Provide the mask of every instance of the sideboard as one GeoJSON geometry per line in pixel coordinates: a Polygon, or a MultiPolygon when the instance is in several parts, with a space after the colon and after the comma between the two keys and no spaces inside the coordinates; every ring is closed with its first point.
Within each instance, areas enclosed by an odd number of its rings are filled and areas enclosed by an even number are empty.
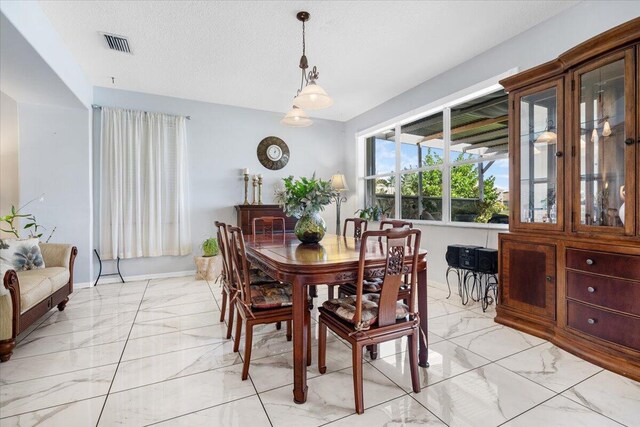
{"type": "MultiPolygon", "coordinates": [[[[298,219],[286,216],[279,205],[271,204],[255,205],[249,204],[247,205],[236,205],[235,208],[237,215],[237,226],[241,228],[244,235],[248,235],[252,234],[252,223],[254,218],[256,218],[268,216],[281,217],[285,218],[285,227],[287,232],[292,232],[298,219]]],[[[257,223],[257,232],[261,232],[261,225],[257,223]]]]}

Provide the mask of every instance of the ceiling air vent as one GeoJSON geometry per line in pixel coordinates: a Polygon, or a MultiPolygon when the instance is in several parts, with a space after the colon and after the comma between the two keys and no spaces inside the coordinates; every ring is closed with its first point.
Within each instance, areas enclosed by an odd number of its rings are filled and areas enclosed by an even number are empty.
{"type": "Polygon", "coordinates": [[[104,37],[109,48],[121,52],[128,53],[132,53],[129,44],[128,39],[122,36],[114,35],[115,34],[102,33],[104,37]]]}

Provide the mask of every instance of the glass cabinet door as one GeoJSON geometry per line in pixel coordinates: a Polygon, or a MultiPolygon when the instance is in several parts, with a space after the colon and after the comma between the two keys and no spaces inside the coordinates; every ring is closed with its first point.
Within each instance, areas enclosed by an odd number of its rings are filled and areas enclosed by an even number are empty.
{"type": "Polygon", "coordinates": [[[516,125],[515,145],[516,154],[515,187],[516,196],[514,202],[518,204],[515,210],[515,228],[562,229],[562,220],[563,198],[562,194],[563,172],[563,130],[562,97],[563,89],[562,80],[557,80],[516,95],[514,102],[518,121],[516,125]]]}
{"type": "Polygon", "coordinates": [[[577,170],[574,206],[574,229],[619,234],[634,234],[635,180],[635,103],[633,50],[627,50],[613,55],[575,71],[573,81],[575,102],[574,107],[574,122],[578,123],[574,134],[576,171],[577,170]]]}

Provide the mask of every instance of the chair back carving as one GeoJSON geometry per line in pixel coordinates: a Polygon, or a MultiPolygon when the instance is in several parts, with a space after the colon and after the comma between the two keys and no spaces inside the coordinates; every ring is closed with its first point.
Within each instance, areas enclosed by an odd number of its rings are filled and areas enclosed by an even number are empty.
{"type": "MultiPolygon", "coordinates": [[[[386,219],[388,220],[381,220],[379,226],[379,230],[382,230],[392,228],[402,228],[413,229],[413,223],[408,221],[400,220],[392,220],[386,219]]],[[[409,240],[409,245],[410,247],[411,243],[409,240]]]]}
{"type": "Polygon", "coordinates": [[[252,233],[255,237],[256,233],[256,226],[258,222],[262,223],[262,234],[265,235],[270,234],[272,237],[275,232],[276,224],[281,224],[278,231],[284,234],[285,232],[285,219],[282,217],[266,216],[262,217],[254,218],[252,222],[252,233]]]}
{"type": "Polygon", "coordinates": [[[222,278],[223,284],[233,289],[233,283],[231,271],[231,261],[230,257],[231,253],[229,249],[229,240],[227,231],[227,227],[226,223],[215,221],[214,223],[217,228],[217,239],[219,244],[220,254],[222,258],[222,267],[223,265],[222,278]]]}
{"type": "Polygon", "coordinates": [[[354,319],[356,325],[360,324],[361,318],[363,284],[366,269],[371,262],[366,260],[367,250],[367,240],[371,238],[377,238],[379,242],[376,246],[386,254],[382,287],[380,297],[377,323],[380,327],[396,323],[396,305],[400,288],[403,283],[403,276],[408,280],[410,287],[409,312],[415,313],[415,291],[417,283],[417,275],[415,266],[417,266],[421,233],[419,229],[401,228],[392,228],[383,230],[367,231],[363,234],[360,250],[360,256],[358,272],[358,278],[356,284],[356,311],[354,319]]]}
{"type": "Polygon", "coordinates": [[[244,238],[241,228],[237,227],[228,227],[230,244],[230,248],[232,255],[232,272],[235,283],[237,283],[237,289],[240,293],[240,298],[249,309],[251,304],[250,276],[249,263],[246,257],[244,238]]]}
{"type": "Polygon", "coordinates": [[[362,233],[367,230],[368,223],[367,220],[359,218],[348,218],[344,220],[343,236],[347,236],[347,231],[348,223],[353,223],[354,228],[354,232],[353,236],[355,239],[359,239],[362,237],[362,233]]]}

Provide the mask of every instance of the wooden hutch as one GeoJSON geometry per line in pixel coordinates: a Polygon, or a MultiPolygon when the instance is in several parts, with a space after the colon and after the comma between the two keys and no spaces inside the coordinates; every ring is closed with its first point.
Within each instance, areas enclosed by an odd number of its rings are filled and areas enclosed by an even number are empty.
{"type": "Polygon", "coordinates": [[[512,198],[510,210],[510,233],[500,234],[500,303],[497,307],[497,322],[547,339],[562,348],[600,366],[640,381],[640,167],[640,18],[636,18],[589,40],[564,53],[554,60],[505,79],[501,83],[509,93],[510,159],[511,164],[510,191],[512,198]]]}

